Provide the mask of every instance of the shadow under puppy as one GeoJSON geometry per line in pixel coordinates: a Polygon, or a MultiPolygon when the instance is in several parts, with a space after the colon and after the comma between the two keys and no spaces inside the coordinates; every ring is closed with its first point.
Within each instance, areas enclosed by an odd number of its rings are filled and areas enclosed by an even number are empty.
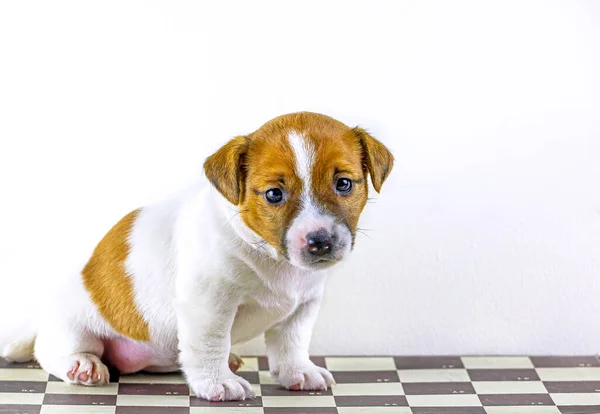
{"type": "Polygon", "coordinates": [[[323,293],[326,270],[345,258],[354,246],[358,220],[367,200],[369,174],[375,190],[379,192],[393,165],[393,157],[386,147],[361,128],[351,128],[325,115],[305,112],[279,116],[248,135],[234,138],[205,161],[203,184],[159,202],[133,211],[118,222],[99,243],[82,272],[71,275],[50,297],[32,332],[12,333],[12,339],[4,338],[0,350],[5,358],[23,361],[35,357],[44,369],[66,382],[91,386],[110,382],[105,360],[124,374],[138,371],[165,372],[181,370],[195,395],[212,401],[239,400],[254,396],[249,382],[234,373],[242,361],[230,352],[231,345],[264,334],[271,373],[282,386],[294,390],[322,390],[335,383],[331,373],[309,361],[308,346],[323,293]]]}

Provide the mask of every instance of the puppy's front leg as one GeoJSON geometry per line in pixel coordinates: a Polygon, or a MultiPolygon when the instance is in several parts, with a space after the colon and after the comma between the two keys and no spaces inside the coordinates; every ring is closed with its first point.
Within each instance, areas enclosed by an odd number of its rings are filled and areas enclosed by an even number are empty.
{"type": "Polygon", "coordinates": [[[274,326],[265,333],[265,337],[271,375],[283,386],[292,390],[325,390],[336,382],[330,372],[314,364],[309,358],[308,350],[313,328],[320,305],[321,298],[317,298],[304,303],[287,319],[274,326]]]}
{"type": "Polygon", "coordinates": [[[192,295],[193,290],[182,294],[177,307],[177,314],[179,349],[179,359],[183,372],[190,387],[198,397],[213,401],[243,400],[254,396],[251,385],[244,379],[236,375],[230,370],[228,362],[231,344],[230,333],[237,309],[238,303],[231,295],[207,287],[203,292],[192,295]]]}

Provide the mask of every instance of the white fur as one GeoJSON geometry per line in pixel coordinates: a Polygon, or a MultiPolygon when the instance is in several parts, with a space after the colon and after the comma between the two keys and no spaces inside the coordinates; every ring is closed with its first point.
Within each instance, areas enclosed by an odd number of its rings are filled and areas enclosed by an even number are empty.
{"type": "Polygon", "coordinates": [[[311,181],[315,157],[315,151],[311,142],[302,134],[296,131],[289,132],[288,138],[290,145],[294,153],[296,173],[303,183],[305,183],[303,194],[304,197],[309,198],[310,196],[311,181]]]}
{"type": "MultiPolygon", "coordinates": [[[[201,187],[180,194],[160,203],[142,208],[136,218],[129,238],[130,254],[125,264],[134,286],[135,302],[149,328],[151,339],[149,346],[155,351],[155,370],[170,370],[181,366],[189,384],[196,395],[207,399],[236,400],[251,397],[252,391],[249,383],[229,370],[228,360],[231,344],[244,341],[266,332],[268,355],[274,375],[284,386],[325,387],[334,382],[329,372],[315,366],[308,358],[308,344],[322,295],[325,275],[320,272],[304,270],[278,257],[274,249],[254,243],[260,237],[244,225],[235,207],[230,204],[205,180],[201,187]]],[[[98,358],[103,352],[103,339],[119,337],[118,333],[102,318],[85,289],[80,274],[74,274],[62,285],[58,286],[43,309],[35,346],[35,356],[47,371],[68,382],[95,385],[108,381],[108,374],[98,358]],[[97,373],[99,381],[72,379],[66,374],[71,371],[76,373],[97,373]]],[[[3,356],[31,357],[32,335],[8,341],[1,349],[3,356]]]]}
{"type": "Polygon", "coordinates": [[[324,206],[319,206],[314,197],[312,188],[313,176],[313,170],[315,159],[315,151],[310,141],[299,132],[293,131],[287,136],[295,158],[295,173],[300,177],[303,184],[301,199],[301,208],[297,217],[293,220],[286,236],[290,262],[295,266],[303,268],[307,267],[301,255],[302,250],[306,245],[306,235],[311,232],[323,229],[330,233],[335,233],[342,241],[344,247],[336,252],[336,257],[339,261],[351,250],[351,232],[344,226],[337,223],[332,215],[325,211],[324,206]]]}
{"type": "MultiPolygon", "coordinates": [[[[199,187],[181,193],[162,202],[142,208],[137,215],[129,236],[130,252],[124,264],[133,284],[135,305],[148,325],[151,341],[143,347],[152,351],[151,369],[158,371],[169,371],[181,367],[195,395],[211,400],[239,400],[253,395],[249,383],[233,373],[228,366],[231,345],[264,333],[272,375],[283,385],[291,388],[324,389],[333,384],[332,374],[310,362],[308,352],[312,329],[322,298],[325,277],[323,273],[303,264],[300,252],[306,245],[306,234],[323,228],[348,242],[337,254],[341,259],[350,249],[350,232],[316,204],[311,188],[315,152],[310,143],[301,133],[289,134],[289,142],[294,152],[296,171],[303,183],[300,212],[291,224],[287,237],[290,260],[279,257],[278,252],[244,224],[238,211],[204,179],[199,187]]],[[[48,304],[43,306],[36,339],[32,330],[21,332],[17,337],[3,341],[2,355],[21,360],[31,357],[34,339],[36,357],[45,369],[67,382],[95,385],[109,381],[108,372],[98,358],[103,354],[107,339],[117,339],[121,336],[103,319],[85,289],[80,274],[75,273],[48,296],[48,304]],[[79,378],[80,373],[93,374],[93,378],[79,378]]]]}

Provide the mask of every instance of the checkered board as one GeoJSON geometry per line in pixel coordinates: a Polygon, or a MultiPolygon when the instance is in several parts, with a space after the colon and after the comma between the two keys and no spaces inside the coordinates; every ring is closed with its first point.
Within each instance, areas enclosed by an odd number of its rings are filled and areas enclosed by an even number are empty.
{"type": "Polygon", "coordinates": [[[415,414],[528,413],[534,414],[551,413],[600,413],[600,359],[596,357],[313,357],[314,363],[329,368],[338,383],[333,388],[322,392],[288,391],[275,384],[268,372],[267,360],[263,357],[247,357],[239,374],[252,383],[256,393],[256,399],[242,401],[213,403],[193,397],[180,374],[140,374],[119,376],[117,372],[111,372],[112,384],[100,387],[89,387],[68,385],[45,373],[35,363],[11,364],[0,359],[0,413],[56,414],[63,413],[93,413],[143,414],[164,413],[216,414],[231,413],[264,414],[287,413],[411,413],[415,414]]]}

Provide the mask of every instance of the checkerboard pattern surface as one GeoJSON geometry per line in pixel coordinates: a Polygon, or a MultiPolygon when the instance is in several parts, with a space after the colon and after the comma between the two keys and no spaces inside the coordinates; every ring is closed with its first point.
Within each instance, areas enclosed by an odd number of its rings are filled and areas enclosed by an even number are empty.
{"type": "Polygon", "coordinates": [[[596,357],[403,357],[313,357],[314,362],[329,369],[338,383],[331,389],[320,392],[293,392],[281,388],[270,378],[266,357],[247,357],[239,374],[253,384],[257,398],[245,401],[212,403],[194,397],[180,374],[140,374],[121,376],[111,371],[112,384],[101,387],[88,387],[68,385],[47,374],[36,363],[12,364],[0,359],[0,413],[42,414],[85,413],[151,414],[158,413],[222,414],[227,413],[265,414],[286,413],[350,413],[477,414],[529,413],[534,414],[566,413],[577,414],[600,413],[600,359],[596,357]]]}

